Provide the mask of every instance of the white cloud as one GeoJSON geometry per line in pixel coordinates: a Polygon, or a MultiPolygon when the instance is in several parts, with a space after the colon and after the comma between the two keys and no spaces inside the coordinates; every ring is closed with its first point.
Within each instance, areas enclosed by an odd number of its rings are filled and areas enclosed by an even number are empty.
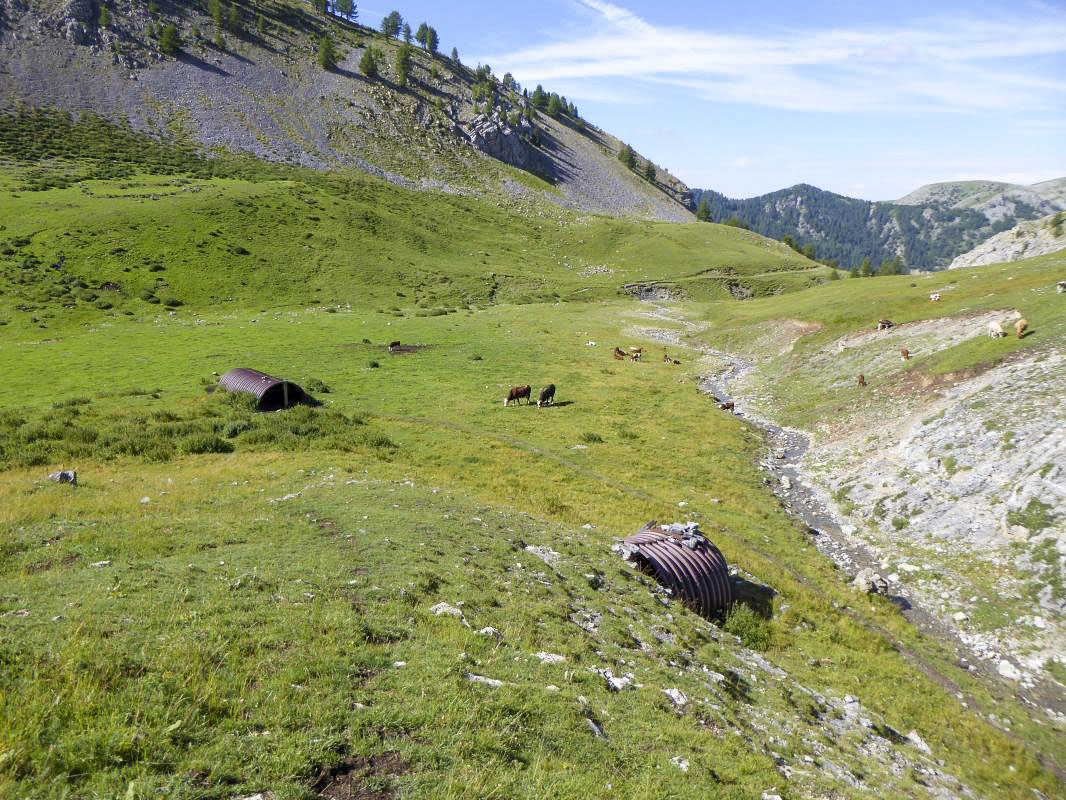
{"type": "Polygon", "coordinates": [[[600,0],[576,0],[598,20],[568,38],[487,57],[491,63],[503,63],[522,83],[567,84],[569,97],[581,99],[582,81],[599,85],[616,78],[644,84],[644,93],[651,97],[657,84],[674,86],[711,101],[751,104],[785,109],[835,111],[933,111],[972,112],[1038,110],[1059,111],[1066,105],[1066,79],[1031,66],[1032,59],[1066,54],[1066,11],[1045,6],[994,18],[983,16],[924,19],[893,27],[774,31],[757,35],[723,33],[653,25],[625,8],[600,0]]]}

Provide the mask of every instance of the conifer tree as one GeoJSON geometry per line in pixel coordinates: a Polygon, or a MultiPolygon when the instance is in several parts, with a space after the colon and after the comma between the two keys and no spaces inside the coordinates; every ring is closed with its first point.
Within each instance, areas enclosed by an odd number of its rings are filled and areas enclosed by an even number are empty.
{"type": "Polygon", "coordinates": [[[109,10],[106,5],[101,4],[100,6],[98,18],[97,22],[99,27],[106,28],[111,24],[111,15],[109,10]]]}
{"type": "Polygon", "coordinates": [[[335,0],[334,7],[337,12],[346,19],[351,20],[356,16],[355,6],[352,0],[335,0]]]}
{"type": "Polygon", "coordinates": [[[375,78],[378,74],[378,67],[376,54],[372,47],[368,45],[365,49],[361,57],[358,65],[361,72],[368,78],[375,78]]]}
{"type": "Polygon", "coordinates": [[[208,8],[209,14],[217,27],[221,28],[223,20],[223,12],[220,0],[208,0],[208,8]]]}
{"type": "Polygon", "coordinates": [[[623,164],[630,169],[634,169],[636,162],[636,157],[634,152],[628,144],[623,144],[619,152],[618,157],[623,164]]]}
{"type": "Polygon", "coordinates": [[[431,54],[437,54],[439,43],[439,38],[435,29],[431,26],[427,28],[426,47],[431,54]]]}
{"type": "Polygon", "coordinates": [[[175,23],[168,23],[162,30],[159,40],[160,51],[165,55],[171,56],[176,54],[180,50],[181,44],[181,40],[175,23]]]}
{"type": "Polygon", "coordinates": [[[428,27],[427,23],[422,22],[419,26],[415,35],[415,39],[422,48],[425,49],[427,41],[428,27]]]}
{"type": "Polygon", "coordinates": [[[405,44],[410,44],[412,37],[412,32],[409,23],[405,22],[402,29],[402,36],[405,44]]]}
{"type": "Polygon", "coordinates": [[[546,112],[553,117],[558,117],[562,113],[563,107],[558,94],[552,93],[547,101],[546,112]]]}
{"type": "Polygon", "coordinates": [[[704,222],[711,222],[711,212],[707,197],[702,197],[698,206],[696,213],[697,219],[704,222]]]}
{"type": "Polygon", "coordinates": [[[412,63],[411,48],[407,43],[403,43],[398,49],[396,54],[395,67],[397,78],[397,84],[402,88],[407,86],[412,63]]]}
{"type": "Polygon", "coordinates": [[[454,66],[457,67],[460,65],[460,61],[458,52],[456,47],[453,47],[451,54],[451,60],[454,66]]]}
{"type": "Polygon", "coordinates": [[[860,277],[869,277],[872,272],[871,262],[869,257],[865,257],[862,262],[858,273],[860,277]]]}
{"type": "Polygon", "coordinates": [[[649,181],[655,183],[657,176],[657,172],[655,167],[653,163],[648,160],[645,164],[645,178],[649,181]]]}
{"type": "Polygon", "coordinates": [[[318,43],[318,62],[320,67],[324,70],[331,71],[336,67],[336,52],[331,39],[327,33],[323,33],[319,38],[318,43]]]}

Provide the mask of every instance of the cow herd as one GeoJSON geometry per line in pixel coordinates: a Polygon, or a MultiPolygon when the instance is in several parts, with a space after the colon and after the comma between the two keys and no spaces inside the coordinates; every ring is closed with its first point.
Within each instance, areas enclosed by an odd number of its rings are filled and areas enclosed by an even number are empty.
{"type": "MultiPolygon", "coordinates": [[[[990,338],[1001,338],[1007,336],[1007,332],[1002,323],[994,320],[988,323],[986,335],[990,338]]],[[[1014,329],[1018,339],[1023,338],[1028,327],[1028,321],[1022,317],[1014,323],[1014,329]]],[[[889,319],[878,319],[877,326],[877,331],[889,330],[897,325],[889,319]]],[[[899,351],[901,357],[901,361],[905,362],[909,360],[911,356],[910,350],[902,347],[899,351]]],[[[868,386],[864,374],[858,374],[857,384],[860,388],[868,386]]],[[[932,293],[929,298],[933,302],[940,300],[940,293],[932,293]]],[[[838,344],[838,352],[843,352],[844,348],[843,339],[838,344]]]]}
{"type": "MultiPolygon", "coordinates": [[[[504,401],[504,407],[509,406],[512,402],[517,405],[521,405],[521,400],[525,399],[527,404],[531,404],[531,398],[532,390],[530,385],[512,387],[504,401]]],[[[540,391],[537,403],[538,408],[550,405],[554,405],[554,399],[556,388],[554,384],[549,384],[540,391]]]]}

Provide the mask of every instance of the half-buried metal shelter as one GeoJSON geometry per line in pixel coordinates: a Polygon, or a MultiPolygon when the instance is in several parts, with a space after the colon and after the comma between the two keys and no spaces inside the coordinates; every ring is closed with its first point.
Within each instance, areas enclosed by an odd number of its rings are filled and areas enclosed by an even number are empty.
{"type": "Polygon", "coordinates": [[[641,530],[623,540],[622,555],[638,567],[654,575],[658,581],[703,616],[710,617],[725,611],[734,601],[734,589],[723,554],[699,530],[695,523],[660,526],[652,520],[641,530]]]}
{"type": "Polygon", "coordinates": [[[228,392],[241,392],[253,395],[256,399],[256,409],[266,411],[270,411],[288,408],[299,403],[308,401],[308,396],[299,385],[250,368],[237,368],[229,371],[220,378],[219,385],[228,392]]]}

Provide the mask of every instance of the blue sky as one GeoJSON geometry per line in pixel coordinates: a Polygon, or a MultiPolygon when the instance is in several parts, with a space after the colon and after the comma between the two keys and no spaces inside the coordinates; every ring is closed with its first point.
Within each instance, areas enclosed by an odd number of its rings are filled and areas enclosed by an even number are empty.
{"type": "Polygon", "coordinates": [[[489,63],[498,76],[509,70],[525,87],[540,84],[576,103],[583,117],[616,135],[693,187],[715,189],[733,197],[749,197],[803,182],[843,194],[877,200],[894,199],[925,183],[978,178],[1028,183],[1066,176],[1066,2],[790,2],[783,0],[683,2],[639,0],[540,0],[536,3],[404,0],[402,5],[360,5],[361,22],[373,26],[394,6],[415,25],[425,19],[439,31],[443,52],[456,46],[465,64],[489,63]]]}

